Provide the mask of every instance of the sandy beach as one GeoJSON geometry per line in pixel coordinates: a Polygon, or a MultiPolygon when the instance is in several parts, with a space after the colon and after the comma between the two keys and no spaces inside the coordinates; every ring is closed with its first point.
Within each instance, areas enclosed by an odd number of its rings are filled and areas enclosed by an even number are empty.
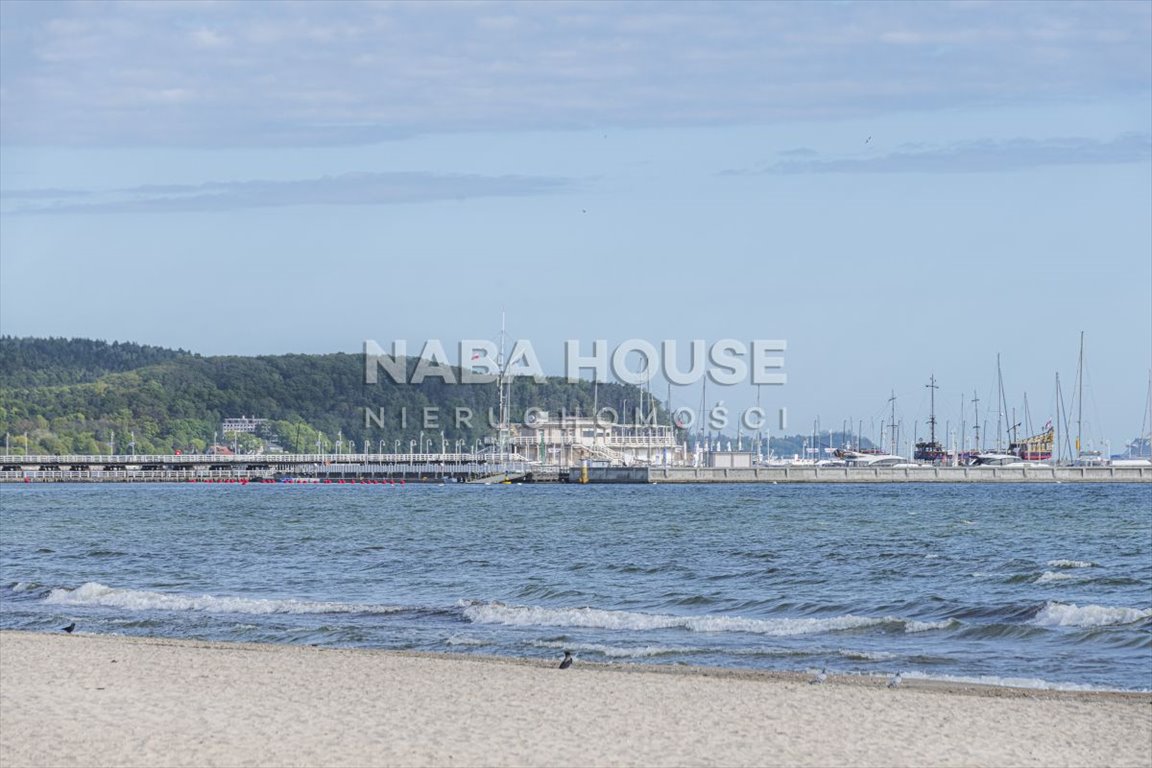
{"type": "Polygon", "coordinates": [[[1146,766],[1152,763],[1152,695],[1056,692],[937,684],[913,680],[892,691],[879,679],[832,675],[824,685],[808,685],[807,676],[590,664],[579,661],[568,671],[537,661],[104,636],[0,632],[0,766],[438,766],[447,765],[562,766],[799,765],[810,766],[1146,766]]]}

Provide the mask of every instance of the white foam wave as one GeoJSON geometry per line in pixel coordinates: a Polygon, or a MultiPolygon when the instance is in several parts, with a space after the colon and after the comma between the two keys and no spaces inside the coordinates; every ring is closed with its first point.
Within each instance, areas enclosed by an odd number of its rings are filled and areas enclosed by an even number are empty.
{"type": "Polygon", "coordinates": [[[1049,601],[1032,620],[1033,624],[1049,626],[1091,627],[1129,624],[1152,617],[1152,608],[1143,609],[1115,606],[1087,605],[1082,606],[1049,601]]]}
{"type": "Polygon", "coordinates": [[[640,658],[699,652],[703,650],[698,648],[689,648],[652,645],[633,647],[625,647],[596,644],[567,643],[555,641],[534,641],[532,644],[538,647],[570,650],[576,653],[583,652],[599,654],[609,658],[640,658]]]}
{"type": "Polygon", "coordinates": [[[445,640],[446,644],[453,646],[482,646],[487,644],[487,640],[461,635],[452,635],[445,640]]]}
{"type": "Polygon", "coordinates": [[[953,619],[946,620],[933,622],[926,622],[910,620],[905,622],[904,631],[908,634],[949,628],[959,623],[953,619]]]}
{"type": "Polygon", "coordinates": [[[882,661],[898,658],[897,654],[888,652],[876,651],[841,650],[837,653],[843,657],[851,659],[882,661]]]}
{"type": "Polygon", "coordinates": [[[1119,689],[1109,688],[1084,684],[1057,682],[1052,682],[1037,678],[1022,678],[991,676],[959,676],[926,674],[914,671],[903,672],[903,678],[956,683],[985,685],[1002,687],[1062,691],[1114,691],[1119,689]]]}
{"type": "Polygon", "coordinates": [[[266,614],[385,613],[391,613],[405,609],[395,606],[303,601],[288,599],[265,599],[204,595],[197,596],[164,593],[142,590],[120,589],[94,582],[88,582],[74,590],[53,589],[45,599],[46,603],[60,605],[87,605],[119,608],[138,611],[152,610],[212,612],[217,613],[266,614]]]}
{"type": "Polygon", "coordinates": [[[1072,569],[1077,568],[1085,568],[1094,567],[1095,563],[1087,561],[1083,561],[1063,559],[1047,561],[1047,566],[1058,568],[1068,568],[1072,569]]]}
{"type": "Polygon", "coordinates": [[[463,614],[474,623],[516,626],[559,626],[627,630],[651,630],[679,628],[697,632],[743,632],[779,636],[799,635],[852,629],[876,625],[894,620],[849,615],[827,618],[800,618],[758,619],[729,616],[681,616],[605,610],[592,608],[551,608],[510,605],[498,603],[472,603],[465,605],[463,614]]]}
{"type": "Polygon", "coordinates": [[[1038,584],[1050,583],[1056,581],[1073,579],[1075,577],[1071,574],[1053,571],[1046,571],[1036,579],[1035,579],[1033,583],[1038,584]]]}
{"type": "Polygon", "coordinates": [[[22,592],[27,590],[31,588],[32,584],[24,582],[17,582],[10,588],[14,592],[22,592]]]}

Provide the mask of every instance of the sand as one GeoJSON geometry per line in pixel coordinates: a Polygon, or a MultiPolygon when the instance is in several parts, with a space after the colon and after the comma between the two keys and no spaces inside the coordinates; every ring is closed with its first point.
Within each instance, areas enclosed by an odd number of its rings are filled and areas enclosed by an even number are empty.
{"type": "Polygon", "coordinates": [[[1051,692],[907,682],[898,690],[888,690],[881,679],[831,676],[824,685],[808,685],[803,676],[588,663],[579,659],[569,671],[539,661],[104,636],[1,632],[0,637],[0,766],[664,766],[839,766],[1152,766],[1152,695],[1051,692]]]}

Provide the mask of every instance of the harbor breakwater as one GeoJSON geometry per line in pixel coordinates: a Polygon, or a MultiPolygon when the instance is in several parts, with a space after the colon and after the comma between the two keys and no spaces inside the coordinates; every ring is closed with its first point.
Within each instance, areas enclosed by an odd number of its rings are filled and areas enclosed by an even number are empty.
{"type": "MultiPolygon", "coordinates": [[[[1141,483],[1152,483],[1152,467],[1130,466],[1006,467],[959,467],[926,465],[913,467],[822,467],[801,465],[742,468],[653,467],[592,467],[587,469],[587,483],[700,483],[704,484],[727,483],[1141,483]]],[[[582,469],[570,470],[569,482],[582,482],[582,469]]]]}

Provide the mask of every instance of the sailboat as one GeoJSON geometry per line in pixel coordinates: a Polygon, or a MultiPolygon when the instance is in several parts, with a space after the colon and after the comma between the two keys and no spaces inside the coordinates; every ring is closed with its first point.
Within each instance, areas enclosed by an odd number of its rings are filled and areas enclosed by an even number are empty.
{"type": "Polygon", "coordinates": [[[1001,432],[1001,416],[1007,413],[1007,409],[1000,358],[997,353],[997,386],[998,392],[997,415],[997,447],[993,452],[979,450],[970,456],[969,463],[974,466],[1042,466],[1032,463],[1051,459],[1054,440],[1054,432],[1051,422],[1047,424],[1044,432],[1020,440],[1015,437],[1015,431],[1018,424],[1012,424],[1013,419],[1008,422],[1009,445],[1006,450],[1000,448],[1001,432]]]}

